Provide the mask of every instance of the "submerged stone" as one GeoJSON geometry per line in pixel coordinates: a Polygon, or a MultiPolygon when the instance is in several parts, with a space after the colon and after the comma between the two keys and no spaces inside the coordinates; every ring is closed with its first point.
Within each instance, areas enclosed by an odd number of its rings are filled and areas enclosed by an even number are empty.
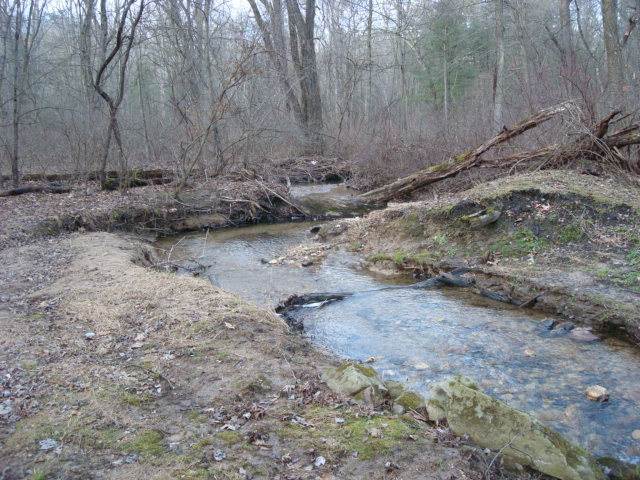
{"type": "Polygon", "coordinates": [[[430,389],[431,396],[425,405],[430,419],[436,421],[447,420],[450,428],[458,435],[468,435],[480,445],[502,453],[509,462],[531,467],[543,473],[565,480],[604,480],[604,474],[591,455],[571,443],[554,430],[542,424],[530,415],[514,408],[480,391],[475,383],[463,376],[433,385],[430,389]]]}
{"type": "Polygon", "coordinates": [[[585,393],[589,400],[594,401],[607,401],[609,398],[609,393],[606,388],[599,385],[595,385],[587,387],[585,393]]]}
{"type": "Polygon", "coordinates": [[[618,459],[611,457],[603,457],[597,459],[597,463],[604,469],[609,480],[640,480],[640,466],[626,463],[618,459]]]}

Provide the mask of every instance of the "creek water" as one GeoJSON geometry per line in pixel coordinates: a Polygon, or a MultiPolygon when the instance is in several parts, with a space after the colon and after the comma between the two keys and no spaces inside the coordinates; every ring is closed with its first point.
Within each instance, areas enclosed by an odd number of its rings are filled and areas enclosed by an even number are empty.
{"type": "MultiPolygon", "coordinates": [[[[308,231],[316,222],[261,225],[167,238],[159,242],[159,247],[172,248],[171,261],[187,263],[194,259],[207,267],[203,273],[214,284],[259,305],[272,307],[288,295],[319,292],[356,292],[351,297],[316,308],[301,308],[294,313],[304,324],[305,334],[311,342],[333,354],[357,361],[375,360],[374,366],[382,378],[404,381],[425,395],[432,383],[456,374],[463,374],[477,381],[485,391],[520,409],[531,413],[582,447],[598,456],[611,456],[640,464],[640,440],[632,439],[632,433],[640,428],[640,355],[636,347],[615,339],[586,343],[574,339],[562,329],[548,330],[541,325],[545,316],[486,299],[459,287],[411,288],[414,279],[382,277],[362,268],[358,256],[344,251],[331,252],[321,265],[302,268],[295,264],[271,265],[265,262],[308,240],[308,231]],[[584,392],[590,385],[602,385],[611,392],[610,402],[589,402],[584,392]]],[[[348,192],[337,187],[315,186],[296,189],[298,195],[315,195],[319,199],[333,195],[348,196],[348,192]]]]}

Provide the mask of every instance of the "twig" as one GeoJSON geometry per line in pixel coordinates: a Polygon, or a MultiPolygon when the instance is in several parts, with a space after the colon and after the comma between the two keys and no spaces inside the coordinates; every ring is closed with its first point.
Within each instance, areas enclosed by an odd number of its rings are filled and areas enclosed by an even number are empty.
{"type": "Polygon", "coordinates": [[[309,217],[312,215],[300,206],[293,203],[288,200],[256,179],[254,179],[255,182],[263,188],[265,189],[283,201],[297,210],[304,215],[309,217]]]}

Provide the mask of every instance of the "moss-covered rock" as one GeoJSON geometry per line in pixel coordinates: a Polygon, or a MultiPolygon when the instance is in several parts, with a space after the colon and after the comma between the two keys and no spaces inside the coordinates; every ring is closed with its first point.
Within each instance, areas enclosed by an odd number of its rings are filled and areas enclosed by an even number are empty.
{"type": "Polygon", "coordinates": [[[568,441],[554,430],[542,424],[530,415],[514,408],[480,391],[474,383],[465,377],[460,377],[433,385],[430,390],[431,397],[427,403],[427,409],[430,419],[437,420],[446,419],[451,429],[459,435],[466,434],[483,447],[502,452],[509,462],[531,467],[539,471],[563,480],[604,480],[604,474],[591,455],[568,441]]]}
{"type": "Polygon", "coordinates": [[[421,395],[415,392],[411,391],[406,391],[394,400],[394,404],[399,404],[407,410],[414,410],[419,408],[424,405],[425,400],[421,395]]]}
{"type": "Polygon", "coordinates": [[[332,390],[338,393],[355,397],[359,394],[364,395],[364,390],[369,387],[373,387],[377,391],[382,394],[386,394],[387,390],[383,383],[378,377],[377,372],[371,367],[353,363],[347,363],[337,367],[328,369],[325,373],[322,378],[332,390]]]}
{"type": "Polygon", "coordinates": [[[611,457],[602,457],[597,459],[597,463],[605,470],[609,479],[616,480],[640,480],[640,465],[636,465],[628,464],[618,459],[611,457]]]}

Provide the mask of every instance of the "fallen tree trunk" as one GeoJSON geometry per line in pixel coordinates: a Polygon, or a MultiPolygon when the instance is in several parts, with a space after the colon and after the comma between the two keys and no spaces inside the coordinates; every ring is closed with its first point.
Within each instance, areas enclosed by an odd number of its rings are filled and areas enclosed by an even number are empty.
{"type": "Polygon", "coordinates": [[[409,193],[424,186],[455,175],[461,171],[476,164],[483,153],[495,146],[505,142],[535,127],[548,120],[557,114],[566,111],[571,102],[565,102],[553,107],[539,111],[534,115],[508,128],[504,127],[502,131],[486,142],[459,156],[451,157],[444,162],[427,168],[383,186],[360,195],[362,199],[371,202],[382,203],[409,193]]]}
{"type": "Polygon", "coordinates": [[[72,187],[59,186],[47,185],[49,186],[36,185],[31,186],[16,188],[0,192],[0,197],[15,196],[28,193],[58,193],[56,194],[68,193],[72,191],[72,187]]]}
{"type": "Polygon", "coordinates": [[[622,113],[621,111],[614,111],[591,128],[589,132],[579,135],[576,140],[567,144],[555,144],[536,150],[517,153],[509,156],[487,160],[481,160],[482,166],[505,168],[526,164],[538,169],[545,168],[558,168],[579,160],[592,160],[607,167],[613,166],[625,172],[640,173],[640,164],[622,156],[619,149],[636,145],[640,145],[640,124],[633,124],[607,135],[610,124],[614,118],[622,113]]]}

